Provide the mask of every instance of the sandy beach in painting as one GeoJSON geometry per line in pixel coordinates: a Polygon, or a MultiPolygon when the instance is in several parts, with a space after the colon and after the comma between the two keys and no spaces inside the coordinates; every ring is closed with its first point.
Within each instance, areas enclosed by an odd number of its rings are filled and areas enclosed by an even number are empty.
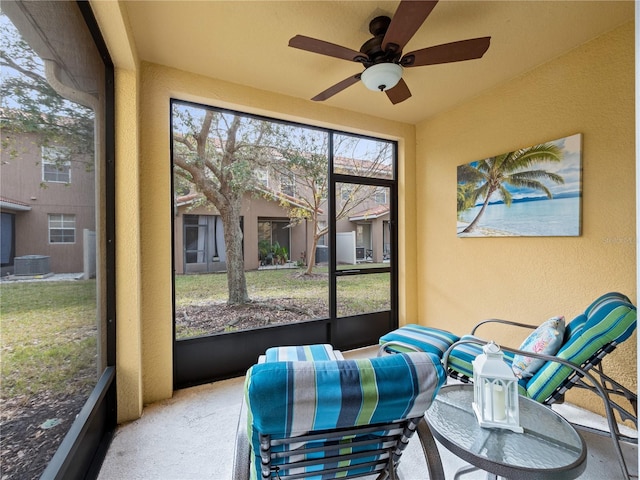
{"type": "Polygon", "coordinates": [[[472,221],[481,207],[477,206],[458,216],[457,234],[461,237],[477,237],[490,236],[494,237],[513,236],[574,236],[580,234],[580,196],[564,198],[557,198],[550,200],[529,201],[514,203],[509,207],[503,204],[490,204],[486,209],[478,224],[472,233],[462,234],[462,230],[472,221]]]}
{"type": "Polygon", "coordinates": [[[462,231],[470,224],[468,223],[457,221],[457,235],[460,237],[495,237],[522,236],[517,234],[516,234],[491,228],[481,227],[476,227],[472,232],[468,233],[462,233],[462,231]]]}

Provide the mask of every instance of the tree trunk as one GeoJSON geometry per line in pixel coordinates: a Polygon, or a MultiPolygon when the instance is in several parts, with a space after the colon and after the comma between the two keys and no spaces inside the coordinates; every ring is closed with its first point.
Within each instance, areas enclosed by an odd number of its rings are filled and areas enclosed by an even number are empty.
{"type": "Polygon", "coordinates": [[[461,233],[468,233],[472,232],[475,228],[479,220],[483,214],[487,207],[489,202],[489,199],[493,192],[491,189],[487,195],[480,210],[474,219],[461,233]]]}
{"type": "Polygon", "coordinates": [[[234,202],[238,205],[231,205],[230,208],[220,212],[222,217],[226,250],[227,275],[228,289],[228,304],[243,304],[248,302],[249,300],[244,269],[244,261],[242,247],[242,243],[243,235],[240,226],[240,202],[234,202]]]}
{"type": "Polygon", "coordinates": [[[315,253],[318,241],[318,237],[314,234],[313,236],[311,249],[309,251],[307,255],[307,267],[304,274],[307,275],[311,275],[313,271],[313,267],[315,266],[315,253]]]}

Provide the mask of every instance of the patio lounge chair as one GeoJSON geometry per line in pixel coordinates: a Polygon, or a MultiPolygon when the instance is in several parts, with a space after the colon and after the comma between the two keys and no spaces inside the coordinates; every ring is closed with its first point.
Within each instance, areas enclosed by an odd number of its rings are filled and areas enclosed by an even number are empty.
{"type": "Polygon", "coordinates": [[[245,382],[245,397],[237,433],[233,480],[258,479],[311,479],[352,478],[376,474],[378,479],[396,478],[398,463],[408,442],[416,431],[421,442],[430,479],[445,477],[436,445],[424,419],[424,415],[446,377],[439,358],[434,355],[418,352],[368,359],[346,360],[321,346],[270,348],[259,362],[248,370],[245,382]]]}
{"type": "MultiPolygon", "coordinates": [[[[530,377],[522,378],[519,383],[520,394],[547,405],[563,402],[566,391],[573,387],[586,389],[598,395],[602,399],[609,426],[608,433],[577,425],[575,427],[597,433],[605,433],[611,437],[626,479],[630,476],[620,449],[619,440],[637,444],[637,438],[631,438],[620,434],[613,412],[617,412],[621,420],[633,422],[637,430],[637,395],[605,374],[601,362],[604,357],[632,335],[636,328],[637,310],[628,297],[612,291],[596,299],[586,310],[567,325],[559,349],[555,355],[547,355],[501,346],[507,363],[513,363],[515,355],[542,360],[542,366],[530,377]],[[623,406],[619,401],[625,401],[629,406],[623,406]]],[[[473,377],[472,360],[482,352],[482,346],[488,342],[477,336],[478,327],[491,323],[499,323],[512,326],[534,329],[539,327],[505,320],[492,319],[481,322],[475,326],[471,333],[460,338],[453,334],[440,330],[417,326],[403,327],[382,337],[380,351],[390,353],[422,350],[442,353],[443,362],[449,376],[467,382],[473,377]]]]}

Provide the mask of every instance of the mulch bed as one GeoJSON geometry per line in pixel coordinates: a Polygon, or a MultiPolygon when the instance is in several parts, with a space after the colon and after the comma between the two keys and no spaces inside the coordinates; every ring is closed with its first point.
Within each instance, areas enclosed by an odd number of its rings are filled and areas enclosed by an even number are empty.
{"type": "Polygon", "coordinates": [[[176,308],[176,329],[184,328],[201,330],[211,334],[242,330],[280,324],[293,323],[328,316],[328,303],[323,300],[307,300],[303,303],[296,299],[284,298],[279,298],[275,300],[256,300],[244,305],[228,305],[224,302],[205,302],[176,308]]]}
{"type": "Polygon", "coordinates": [[[89,395],[69,395],[45,392],[30,397],[22,396],[3,400],[0,416],[0,425],[1,433],[0,440],[1,480],[18,479],[39,479],[89,395]]]}

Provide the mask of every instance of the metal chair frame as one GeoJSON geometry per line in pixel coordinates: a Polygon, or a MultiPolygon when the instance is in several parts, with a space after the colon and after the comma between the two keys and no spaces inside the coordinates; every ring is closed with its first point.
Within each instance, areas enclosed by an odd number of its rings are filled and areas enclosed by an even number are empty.
{"type": "MultiPolygon", "coordinates": [[[[293,457],[300,454],[300,449],[306,445],[318,440],[329,440],[333,443],[319,447],[305,449],[303,453],[328,452],[337,462],[375,455],[380,455],[380,459],[361,465],[374,466],[374,470],[366,473],[349,475],[341,478],[354,478],[378,474],[377,480],[398,480],[397,470],[402,455],[409,441],[416,432],[420,441],[427,466],[428,478],[435,480],[445,480],[444,472],[437,446],[423,416],[416,418],[406,419],[396,422],[314,432],[301,436],[282,438],[272,438],[268,435],[260,435],[260,453],[262,468],[261,479],[292,480],[326,474],[338,474],[354,468],[349,466],[320,470],[312,473],[284,474],[288,469],[327,463],[327,456],[316,460],[297,460],[293,457]],[[272,453],[272,447],[284,444],[296,444],[296,450],[272,453]],[[375,432],[386,432],[375,439],[364,439],[360,437],[375,432]],[[339,453],[343,449],[349,449],[361,446],[364,450],[354,453],[339,453]],[[288,458],[287,464],[271,465],[274,459],[288,458]],[[375,444],[392,441],[392,445],[386,448],[375,448],[375,444]],[[346,437],[353,437],[345,442],[346,437]]],[[[250,446],[246,431],[246,406],[243,401],[237,432],[232,476],[234,480],[249,480],[250,464],[250,446]]]]}

